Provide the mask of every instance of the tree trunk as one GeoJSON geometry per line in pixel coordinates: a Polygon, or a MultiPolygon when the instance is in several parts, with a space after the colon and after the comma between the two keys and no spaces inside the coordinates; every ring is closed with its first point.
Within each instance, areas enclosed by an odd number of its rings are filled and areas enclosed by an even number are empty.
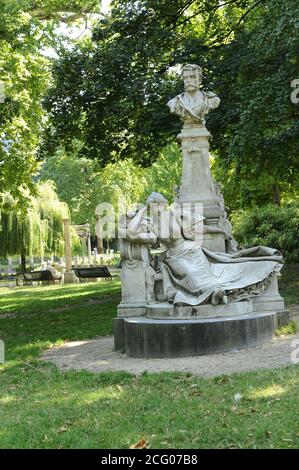
{"type": "Polygon", "coordinates": [[[25,250],[26,249],[22,248],[21,253],[21,269],[24,273],[26,270],[26,255],[25,250]]]}
{"type": "Polygon", "coordinates": [[[281,197],[279,185],[276,183],[274,183],[272,187],[273,191],[273,196],[274,204],[278,206],[282,205],[281,204],[281,197]]]}

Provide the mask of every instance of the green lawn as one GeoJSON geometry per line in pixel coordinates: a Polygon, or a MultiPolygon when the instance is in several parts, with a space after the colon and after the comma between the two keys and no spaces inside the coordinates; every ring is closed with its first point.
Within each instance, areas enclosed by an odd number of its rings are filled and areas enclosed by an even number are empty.
{"type": "MultiPolygon", "coordinates": [[[[81,371],[61,373],[56,367],[37,360],[40,352],[53,344],[60,344],[64,341],[91,338],[112,333],[112,322],[120,296],[120,281],[78,285],[12,289],[0,289],[0,336],[5,342],[7,363],[0,367],[0,448],[126,448],[144,436],[153,448],[299,448],[299,412],[298,401],[299,379],[299,366],[292,366],[288,368],[246,373],[206,380],[188,374],[170,373],[134,375],[112,372],[97,374],[81,371]],[[241,400],[235,403],[234,394],[242,394],[241,400]]],[[[298,267],[293,267],[284,271],[282,282],[283,292],[291,303],[299,302],[298,267]],[[289,282],[293,283],[290,290],[289,282]]]]}

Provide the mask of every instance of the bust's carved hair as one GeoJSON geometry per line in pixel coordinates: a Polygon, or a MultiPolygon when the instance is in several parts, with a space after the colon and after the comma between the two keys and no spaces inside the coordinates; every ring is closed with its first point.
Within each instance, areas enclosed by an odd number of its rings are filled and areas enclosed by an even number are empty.
{"type": "Polygon", "coordinates": [[[202,80],[203,72],[203,68],[195,64],[186,64],[182,69],[182,74],[183,76],[184,71],[188,70],[195,71],[197,72],[200,80],[202,80]]]}

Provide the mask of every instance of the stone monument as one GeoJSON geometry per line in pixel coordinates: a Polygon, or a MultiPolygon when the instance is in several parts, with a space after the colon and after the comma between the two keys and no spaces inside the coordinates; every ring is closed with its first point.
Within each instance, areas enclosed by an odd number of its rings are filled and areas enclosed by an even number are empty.
{"type": "Polygon", "coordinates": [[[144,205],[122,217],[119,228],[120,248],[122,260],[122,298],[114,324],[115,348],[135,357],[178,357],[216,353],[254,346],[272,338],[278,322],[288,321],[288,313],[278,292],[277,277],[282,266],[282,255],[277,250],[267,247],[256,247],[238,250],[237,242],[233,238],[230,223],[227,218],[223,196],[218,185],[212,179],[209,156],[209,140],[211,136],[205,126],[205,116],[220,105],[220,100],[214,93],[201,91],[202,70],[198,65],[190,64],[182,68],[185,92],[168,101],[169,110],[183,119],[183,128],[178,137],[181,143],[183,158],[182,180],[178,196],[171,206],[160,193],[153,193],[144,205]],[[152,249],[158,247],[163,250],[159,257],[152,255],[152,249]],[[200,206],[201,212],[195,211],[200,206]]]}
{"type": "MultiPolygon", "coordinates": [[[[221,205],[219,199],[211,174],[209,154],[209,141],[211,135],[205,126],[205,116],[212,110],[219,106],[220,100],[215,93],[209,91],[205,92],[200,89],[202,81],[202,68],[194,64],[190,64],[183,67],[182,76],[184,83],[185,91],[172,99],[167,104],[171,112],[179,116],[183,121],[183,128],[177,139],[181,142],[183,160],[182,169],[182,180],[178,200],[181,202],[186,202],[199,203],[203,205],[203,214],[206,219],[206,223],[213,226],[217,226],[221,217],[224,217],[224,209],[221,205]]],[[[223,234],[217,234],[207,233],[204,237],[204,246],[213,251],[225,251],[225,238],[223,234]]]]}

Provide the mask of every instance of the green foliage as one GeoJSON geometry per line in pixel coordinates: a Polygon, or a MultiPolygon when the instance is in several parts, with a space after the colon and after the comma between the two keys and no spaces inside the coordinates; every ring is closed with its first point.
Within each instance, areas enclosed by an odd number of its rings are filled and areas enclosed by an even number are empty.
{"type": "MultiPolygon", "coordinates": [[[[163,28],[163,24],[159,20],[159,10],[154,7],[153,2],[115,2],[110,19],[99,20],[93,32],[93,42],[78,44],[71,50],[61,50],[60,60],[55,63],[53,71],[54,81],[46,104],[50,114],[52,126],[47,132],[45,153],[54,140],[69,145],[74,137],[80,138],[84,143],[82,155],[97,159],[103,165],[121,158],[134,158],[135,162],[149,165],[158,155],[160,149],[169,137],[169,121],[177,128],[175,119],[170,118],[165,104],[173,89],[173,81],[159,71],[169,61],[174,42],[179,47],[176,33],[163,28]]],[[[172,12],[171,2],[163,0],[168,6],[172,12]]]]}
{"type": "MultiPolygon", "coordinates": [[[[26,210],[19,210],[11,196],[5,195],[1,208],[0,217],[0,256],[4,257],[8,255],[23,254],[28,256],[37,255],[45,255],[54,254],[61,256],[64,251],[63,218],[68,218],[69,214],[68,207],[59,200],[52,184],[48,182],[44,182],[37,185],[37,195],[29,197],[29,202],[26,210]]],[[[74,246],[75,254],[80,253],[82,250],[79,238],[73,230],[72,235],[72,241],[74,246]]]]}
{"type": "Polygon", "coordinates": [[[284,325],[278,327],[275,332],[275,336],[279,337],[280,336],[292,335],[297,333],[298,329],[298,325],[296,321],[295,320],[291,320],[288,324],[284,325]]]}
{"type": "Polygon", "coordinates": [[[169,114],[166,104],[169,98],[183,89],[175,64],[190,62],[200,63],[205,69],[204,88],[214,90],[221,98],[221,106],[209,115],[207,125],[214,137],[211,146],[215,156],[214,173],[217,180],[222,183],[227,204],[232,210],[270,203],[274,198],[277,203],[289,193],[298,191],[298,107],[290,101],[292,80],[298,76],[298,25],[299,5],[297,0],[270,0],[266,2],[255,0],[233,0],[226,2],[199,0],[183,1],[127,0],[113,2],[112,14],[94,24],[92,41],[79,42],[72,50],[63,50],[53,69],[54,80],[46,104],[51,116],[43,150],[45,154],[62,143],[70,147],[73,137],[79,137],[83,143],[81,153],[84,157],[96,159],[103,164],[128,157],[146,167],[157,159],[161,148],[174,138],[180,126],[179,120],[169,114]]]}
{"type": "Polygon", "coordinates": [[[215,164],[216,179],[223,183],[225,199],[228,205],[233,209],[245,208],[263,204],[273,201],[280,203],[280,195],[283,197],[291,191],[298,192],[299,152],[298,104],[291,103],[291,81],[298,77],[299,51],[299,4],[297,0],[271,0],[267,2],[261,2],[251,14],[243,29],[238,32],[231,43],[221,46],[219,51],[214,53],[215,63],[215,86],[222,101],[219,110],[211,115],[211,130],[214,137],[213,146],[217,153],[215,164]]]}
{"type": "MultiPolygon", "coordinates": [[[[34,27],[34,23],[29,15],[21,11],[15,16],[11,13],[6,15],[4,9],[4,16],[6,20],[2,25],[4,29],[0,35],[0,78],[3,82],[5,97],[5,102],[0,104],[0,163],[0,192],[9,191],[17,199],[24,199],[24,187],[33,190],[32,177],[37,167],[37,151],[41,134],[44,114],[41,104],[41,100],[45,93],[49,81],[48,60],[37,52],[38,44],[38,37],[41,33],[38,27],[34,27]]],[[[3,21],[3,12],[0,16],[3,21]]]]}
{"type": "Polygon", "coordinates": [[[147,196],[154,190],[163,193],[171,202],[175,194],[174,189],[179,186],[181,174],[181,152],[177,144],[171,144],[162,149],[156,162],[149,168],[143,169],[131,159],[127,159],[114,163],[110,163],[101,169],[97,162],[80,156],[82,145],[80,141],[74,140],[69,151],[62,147],[58,148],[56,152],[43,163],[38,179],[43,181],[52,180],[55,184],[59,199],[67,203],[70,210],[73,224],[79,224],[90,223],[93,230],[95,210],[99,203],[111,203],[117,215],[120,205],[128,207],[144,202],[147,196]]]}
{"type": "Polygon", "coordinates": [[[124,205],[130,206],[141,201],[143,196],[144,190],[147,184],[144,171],[129,159],[114,164],[110,163],[100,170],[98,163],[80,156],[80,152],[82,145],[80,141],[73,140],[71,149],[67,151],[65,148],[61,147],[56,151],[54,155],[48,158],[43,165],[39,177],[42,181],[46,180],[50,180],[54,181],[60,199],[66,203],[70,209],[73,224],[81,224],[90,223],[93,230],[95,218],[95,210],[98,204],[103,203],[111,203],[117,215],[118,211],[118,205],[121,199],[124,205]]]}
{"type": "Polygon", "coordinates": [[[49,60],[43,54],[46,48],[55,45],[55,39],[60,43],[55,28],[61,21],[70,21],[81,16],[85,12],[90,11],[100,2],[93,0],[77,0],[73,1],[57,0],[0,0],[0,79],[4,88],[5,101],[0,103],[0,194],[9,191],[16,201],[22,204],[28,187],[31,192],[35,190],[32,178],[36,171],[39,158],[39,149],[42,132],[46,121],[46,117],[42,104],[42,100],[50,83],[49,60]]]}
{"type": "Polygon", "coordinates": [[[46,137],[45,153],[52,152],[53,145],[60,143],[70,145],[73,137],[79,138],[85,143],[81,154],[90,158],[96,158],[102,165],[120,158],[131,158],[144,166],[148,166],[157,159],[160,150],[175,137],[180,127],[179,120],[170,114],[166,104],[169,99],[181,90],[182,86],[175,65],[190,62],[198,62],[207,66],[207,70],[214,70],[213,64],[208,60],[210,55],[209,46],[210,39],[226,33],[232,27],[237,25],[242,14],[253,2],[244,0],[232,0],[232,6],[223,6],[216,0],[159,0],[126,0],[113,2],[111,14],[107,18],[99,20],[94,27],[91,41],[76,44],[72,50],[61,50],[60,57],[54,65],[53,72],[54,81],[45,104],[50,113],[50,123],[46,137]],[[208,35],[208,25],[211,29],[208,35]]]}
{"type": "Polygon", "coordinates": [[[102,187],[102,198],[100,202],[110,202],[114,207],[117,214],[118,212],[119,204],[129,207],[141,202],[143,198],[144,191],[147,186],[147,182],[144,170],[138,165],[133,163],[132,159],[128,159],[115,163],[109,163],[101,170],[100,175],[102,187]]]}
{"type": "Polygon", "coordinates": [[[280,207],[271,205],[236,212],[232,214],[232,222],[234,230],[234,235],[237,240],[242,246],[247,247],[261,245],[273,247],[281,251],[287,263],[299,262],[299,241],[298,237],[299,229],[299,203],[293,202],[280,207]]]}
{"type": "Polygon", "coordinates": [[[299,264],[288,264],[290,265],[285,265],[281,271],[282,275],[279,279],[279,290],[285,301],[287,306],[299,304],[299,264]]]}
{"type": "MultiPolygon", "coordinates": [[[[204,66],[204,87],[216,92],[221,98],[221,106],[209,115],[207,125],[214,137],[210,144],[215,156],[214,169],[215,179],[222,183],[226,203],[233,210],[287,199],[291,193],[298,194],[298,106],[290,101],[291,81],[298,76],[298,27],[299,5],[297,0],[231,0],[225,3],[214,0],[114,0],[110,14],[95,21],[91,38],[66,43],[58,36],[57,25],[84,18],[88,12],[99,12],[99,2],[95,0],[0,0],[0,80],[4,82],[5,102],[0,104],[0,194],[9,191],[20,207],[28,194],[27,189],[34,193],[34,179],[40,161],[48,156],[43,179],[51,178],[56,182],[61,199],[69,204],[74,223],[90,222],[97,202],[112,200],[115,194],[122,191],[131,204],[140,199],[138,181],[148,190],[137,165],[148,166],[159,158],[161,150],[174,139],[180,127],[179,120],[168,113],[167,100],[183,89],[176,65],[192,61],[204,66]],[[42,55],[49,46],[59,51],[59,59],[54,61],[42,55]],[[64,185],[55,164],[65,173],[70,162],[69,185],[64,185]],[[131,172],[135,175],[126,184],[124,180],[115,186],[112,175],[118,178],[131,172]],[[125,159],[125,167],[116,168],[113,164],[125,159]],[[133,187],[133,196],[125,192],[133,187]],[[78,195],[75,181],[82,190],[78,195]]],[[[162,191],[171,199],[178,177],[178,168],[169,180],[153,168],[154,182],[149,175],[149,186],[162,191]]]]}
{"type": "Polygon", "coordinates": [[[174,143],[168,145],[161,151],[157,160],[150,168],[146,169],[147,185],[147,197],[152,191],[160,192],[167,198],[170,203],[172,202],[178,188],[180,186],[182,167],[182,155],[178,145],[174,143]]]}
{"type": "Polygon", "coordinates": [[[45,161],[42,167],[38,178],[43,181],[52,180],[55,184],[56,189],[60,200],[66,202],[71,212],[72,223],[79,224],[92,223],[95,208],[102,196],[102,187],[98,172],[98,168],[94,162],[83,157],[79,158],[78,154],[82,146],[80,142],[74,140],[70,151],[66,152],[63,147],[59,147],[54,154],[45,161]]]}

